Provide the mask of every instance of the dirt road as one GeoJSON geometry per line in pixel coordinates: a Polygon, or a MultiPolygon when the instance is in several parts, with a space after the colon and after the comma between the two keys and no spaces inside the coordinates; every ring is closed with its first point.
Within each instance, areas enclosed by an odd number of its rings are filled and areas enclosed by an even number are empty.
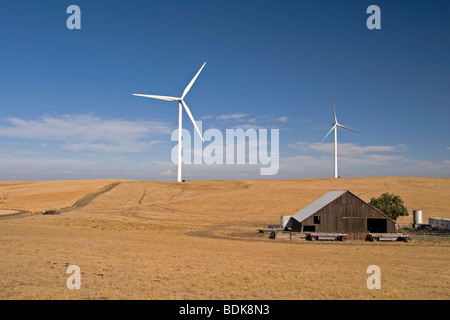
{"type": "Polygon", "coordinates": [[[89,194],[75,202],[70,208],[64,210],[62,211],[67,212],[76,209],[82,208],[86,206],[92,201],[99,196],[105,193],[110,191],[122,183],[120,182],[115,182],[106,186],[97,192],[89,194]]]}

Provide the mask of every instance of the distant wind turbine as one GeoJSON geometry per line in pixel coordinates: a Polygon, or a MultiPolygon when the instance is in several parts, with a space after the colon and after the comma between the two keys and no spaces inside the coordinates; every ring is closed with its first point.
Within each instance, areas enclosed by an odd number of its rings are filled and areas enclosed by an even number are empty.
{"type": "Polygon", "coordinates": [[[335,174],[335,178],[338,178],[338,165],[337,156],[338,158],[337,151],[337,127],[340,127],[347,130],[354,132],[359,133],[359,132],[352,130],[338,123],[335,110],[333,104],[332,100],[330,95],[330,100],[333,111],[334,117],[335,122],[332,124],[332,128],[331,129],[326,135],[322,141],[323,142],[330,133],[334,130],[334,160],[335,174]]]}
{"type": "Polygon", "coordinates": [[[169,101],[178,101],[179,105],[179,119],[178,124],[179,122],[178,131],[178,157],[177,164],[178,168],[177,173],[177,182],[182,182],[182,172],[181,168],[182,164],[182,106],[190,118],[195,128],[204,143],[204,140],[200,131],[194,119],[190,110],[184,101],[184,98],[187,94],[196,80],[206,63],[206,61],[185,89],[181,97],[177,98],[178,97],[163,96],[155,95],[133,94],[133,95],[169,101]]]}

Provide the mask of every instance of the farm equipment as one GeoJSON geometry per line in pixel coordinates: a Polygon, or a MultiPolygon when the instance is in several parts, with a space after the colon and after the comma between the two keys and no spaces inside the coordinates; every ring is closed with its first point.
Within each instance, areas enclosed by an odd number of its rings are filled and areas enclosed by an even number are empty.
{"type": "Polygon", "coordinates": [[[370,242],[377,241],[397,241],[410,242],[411,238],[407,235],[401,234],[368,234],[365,240],[370,242]]]}
{"type": "Polygon", "coordinates": [[[306,234],[306,240],[313,241],[346,241],[348,237],[348,234],[338,233],[310,233],[306,234]]]}
{"type": "MultiPolygon", "coordinates": [[[[304,240],[305,238],[305,234],[300,232],[284,231],[278,230],[274,230],[270,231],[269,229],[270,234],[269,237],[270,239],[285,240],[304,240]]],[[[260,230],[259,233],[264,233],[264,231],[260,230]]]]}

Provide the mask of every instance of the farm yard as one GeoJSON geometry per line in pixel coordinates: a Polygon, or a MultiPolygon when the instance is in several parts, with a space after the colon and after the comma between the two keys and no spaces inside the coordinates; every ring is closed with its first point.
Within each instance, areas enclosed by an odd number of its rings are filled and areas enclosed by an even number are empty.
{"type": "Polygon", "coordinates": [[[430,217],[450,217],[447,200],[450,189],[450,178],[410,178],[382,177],[350,179],[311,179],[268,181],[190,181],[183,183],[106,180],[28,182],[0,182],[0,190],[7,196],[0,204],[0,299],[327,299],[450,299],[450,276],[447,271],[450,260],[450,242],[437,239],[387,243],[350,240],[343,242],[275,241],[257,231],[271,224],[278,224],[281,216],[294,214],[330,190],[349,190],[365,202],[387,191],[401,196],[410,213],[409,217],[399,217],[399,225],[412,224],[412,210],[422,209],[425,221],[430,217]],[[368,290],[366,283],[369,274],[365,271],[369,265],[378,265],[381,271],[381,290],[368,290]],[[81,289],[69,290],[66,286],[68,265],[78,265],[81,271],[81,289]],[[58,210],[59,214],[41,214],[45,210],[58,210]]]}

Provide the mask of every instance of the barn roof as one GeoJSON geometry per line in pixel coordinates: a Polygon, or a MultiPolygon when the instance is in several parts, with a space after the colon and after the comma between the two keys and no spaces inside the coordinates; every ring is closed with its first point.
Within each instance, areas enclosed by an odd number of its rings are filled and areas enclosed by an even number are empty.
{"type": "Polygon", "coordinates": [[[292,216],[297,221],[301,222],[315,213],[333,201],[341,196],[345,193],[349,191],[346,190],[341,190],[343,191],[330,191],[301,210],[292,216]]]}

